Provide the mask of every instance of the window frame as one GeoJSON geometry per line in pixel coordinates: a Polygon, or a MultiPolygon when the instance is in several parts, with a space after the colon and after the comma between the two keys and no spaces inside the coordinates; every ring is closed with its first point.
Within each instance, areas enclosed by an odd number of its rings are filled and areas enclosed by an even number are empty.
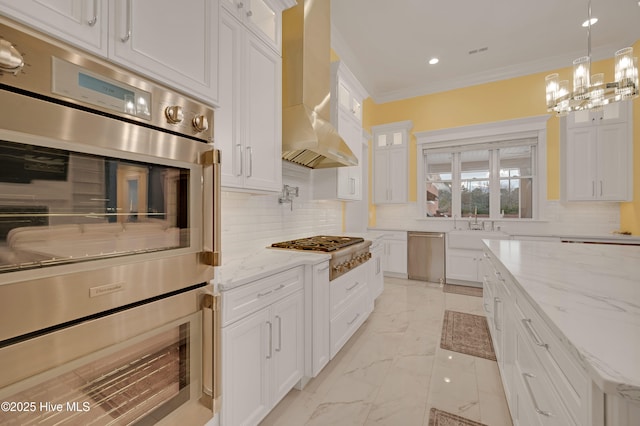
{"type": "Polygon", "coordinates": [[[452,175],[452,216],[460,218],[461,200],[455,193],[460,191],[461,178],[460,169],[460,150],[490,149],[508,145],[509,141],[528,140],[537,141],[533,159],[533,173],[532,218],[500,218],[500,197],[499,152],[496,148],[491,154],[489,159],[490,175],[496,177],[490,180],[490,217],[484,220],[527,221],[541,220],[547,195],[546,134],[548,115],[544,115],[490,123],[415,133],[416,141],[417,181],[417,198],[419,219],[428,220],[450,220],[454,217],[426,217],[426,158],[424,154],[425,149],[435,152],[448,152],[453,154],[452,175]]]}

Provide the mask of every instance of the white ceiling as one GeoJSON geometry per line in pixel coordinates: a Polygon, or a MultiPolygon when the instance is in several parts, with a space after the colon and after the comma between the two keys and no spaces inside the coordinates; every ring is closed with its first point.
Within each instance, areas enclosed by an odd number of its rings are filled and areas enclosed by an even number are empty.
{"type": "MultiPolygon", "coordinates": [[[[587,19],[587,0],[332,0],[332,47],[359,80],[376,102],[385,102],[571,66],[573,59],[587,55],[587,30],[580,25],[587,19]],[[433,55],[441,59],[439,64],[431,66],[426,63],[433,55]],[[486,51],[473,54],[468,52],[487,47],[486,51]]],[[[612,58],[616,50],[629,46],[640,38],[640,8],[638,0],[592,0],[592,16],[600,19],[592,28],[592,60],[612,58]]]]}

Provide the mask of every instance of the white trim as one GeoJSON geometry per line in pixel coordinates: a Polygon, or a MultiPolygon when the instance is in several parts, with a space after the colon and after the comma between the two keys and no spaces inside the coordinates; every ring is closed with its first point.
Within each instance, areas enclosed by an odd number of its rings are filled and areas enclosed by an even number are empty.
{"type": "MultiPolygon", "coordinates": [[[[434,148],[457,147],[468,144],[476,144],[534,137],[537,138],[536,161],[537,168],[535,177],[536,189],[532,220],[541,220],[544,214],[543,208],[546,204],[547,194],[547,173],[546,124],[550,116],[545,115],[466,126],[414,133],[416,140],[417,200],[420,217],[425,219],[425,197],[424,180],[425,174],[423,149],[428,148],[434,148]]],[[[452,205],[452,209],[457,212],[456,206],[452,205]]]]}
{"type": "Polygon", "coordinates": [[[454,140],[456,145],[461,145],[461,142],[466,140],[470,143],[485,142],[526,137],[529,135],[534,135],[542,129],[546,129],[546,123],[552,115],[542,115],[516,119],[508,120],[451,128],[420,132],[415,132],[416,143],[421,144],[430,143],[433,147],[446,145],[454,140]]]}
{"type": "Polygon", "coordinates": [[[393,131],[403,130],[409,132],[413,126],[413,122],[410,120],[405,120],[407,121],[402,121],[385,124],[381,125],[373,126],[371,128],[371,133],[375,136],[376,133],[385,133],[393,131]]]}

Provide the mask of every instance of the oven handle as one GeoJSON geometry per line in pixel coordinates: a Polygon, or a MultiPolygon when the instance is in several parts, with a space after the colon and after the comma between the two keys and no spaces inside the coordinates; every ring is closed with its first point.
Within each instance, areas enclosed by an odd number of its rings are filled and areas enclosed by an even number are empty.
{"type": "MultiPolygon", "coordinates": [[[[212,210],[213,214],[212,233],[212,242],[213,246],[211,251],[204,250],[201,254],[202,263],[212,266],[220,266],[221,262],[221,169],[221,153],[216,148],[202,153],[201,163],[204,169],[211,168],[212,172],[212,181],[213,185],[212,196],[212,210]]],[[[203,218],[206,218],[206,211],[203,211],[203,218]]],[[[207,208],[203,203],[203,209],[207,208]]]]}
{"type": "Polygon", "coordinates": [[[209,310],[211,318],[210,329],[203,324],[202,330],[203,334],[202,347],[202,366],[203,372],[202,393],[201,402],[216,414],[219,410],[221,406],[221,334],[219,326],[221,324],[220,319],[220,298],[210,293],[204,293],[201,302],[202,311],[209,310]],[[211,371],[211,380],[210,385],[205,379],[204,372],[211,371]],[[207,354],[207,345],[204,343],[211,339],[211,353],[207,354]]]}

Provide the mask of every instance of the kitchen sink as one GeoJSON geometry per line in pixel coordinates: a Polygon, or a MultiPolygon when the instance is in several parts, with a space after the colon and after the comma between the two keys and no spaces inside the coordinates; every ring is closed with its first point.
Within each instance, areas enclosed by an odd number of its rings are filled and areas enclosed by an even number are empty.
{"type": "Polygon", "coordinates": [[[456,230],[447,233],[448,247],[451,248],[482,250],[484,246],[481,239],[511,239],[510,235],[504,232],[500,231],[467,230],[456,230]]]}

